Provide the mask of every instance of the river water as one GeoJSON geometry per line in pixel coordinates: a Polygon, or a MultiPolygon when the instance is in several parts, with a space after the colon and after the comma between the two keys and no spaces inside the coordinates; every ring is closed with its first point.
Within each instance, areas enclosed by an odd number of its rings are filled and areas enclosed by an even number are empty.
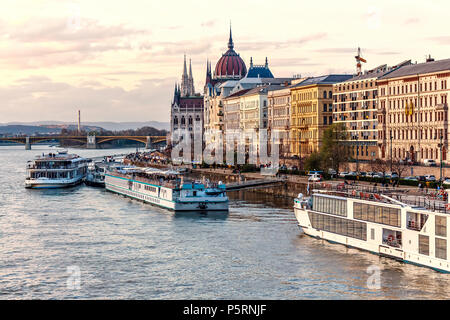
{"type": "MultiPolygon", "coordinates": [[[[428,269],[398,262],[354,249],[305,236],[298,227],[293,213],[291,200],[278,199],[250,192],[230,193],[230,211],[227,216],[175,215],[171,212],[96,188],[81,186],[59,190],[29,190],[24,188],[25,166],[34,156],[55,149],[45,146],[33,146],[33,150],[27,151],[21,146],[1,146],[0,154],[0,299],[7,299],[277,299],[371,299],[450,298],[450,276],[428,269]]],[[[94,150],[68,150],[88,157],[130,152],[136,149],[94,150]]]]}

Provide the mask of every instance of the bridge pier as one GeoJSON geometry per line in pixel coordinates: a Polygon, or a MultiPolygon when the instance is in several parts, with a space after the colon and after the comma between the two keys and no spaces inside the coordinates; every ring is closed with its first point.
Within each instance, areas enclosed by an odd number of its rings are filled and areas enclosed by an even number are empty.
{"type": "Polygon", "coordinates": [[[87,137],[87,141],[86,148],[89,149],[97,149],[96,136],[94,135],[88,135],[87,137]]]}
{"type": "Polygon", "coordinates": [[[146,144],[145,148],[148,149],[153,149],[153,147],[152,140],[150,136],[147,136],[146,139],[146,144]]]}
{"type": "Polygon", "coordinates": [[[31,147],[30,138],[28,135],[26,138],[25,146],[25,150],[31,150],[31,147]]]}

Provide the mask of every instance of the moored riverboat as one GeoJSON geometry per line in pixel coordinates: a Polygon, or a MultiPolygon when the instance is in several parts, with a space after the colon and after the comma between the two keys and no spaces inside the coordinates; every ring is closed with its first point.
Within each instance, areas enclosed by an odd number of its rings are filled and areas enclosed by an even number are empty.
{"type": "Polygon", "coordinates": [[[448,237],[447,227],[450,210],[450,206],[446,201],[445,196],[432,199],[421,195],[413,195],[399,196],[399,200],[395,194],[388,195],[368,189],[346,188],[331,190],[313,190],[311,197],[304,197],[301,193],[294,201],[294,211],[300,227],[306,235],[360,249],[405,262],[428,267],[444,272],[450,272],[448,237]]]}
{"type": "Polygon", "coordinates": [[[131,167],[127,168],[108,170],[105,175],[105,186],[107,190],[154,205],[178,212],[185,211],[200,212],[215,211],[228,211],[228,199],[225,184],[221,183],[209,183],[198,181],[185,179],[183,175],[179,172],[171,170],[161,170],[154,168],[131,167]]]}
{"type": "Polygon", "coordinates": [[[54,153],[42,154],[42,156],[38,156],[33,160],[27,162],[27,174],[25,182],[25,188],[60,188],[73,186],[81,183],[87,172],[87,164],[89,160],[74,154],[69,154],[64,150],[54,153]]]}

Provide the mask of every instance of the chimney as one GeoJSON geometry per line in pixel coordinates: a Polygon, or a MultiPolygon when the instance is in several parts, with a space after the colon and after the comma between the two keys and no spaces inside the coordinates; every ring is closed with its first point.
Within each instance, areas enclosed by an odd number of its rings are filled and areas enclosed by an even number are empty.
{"type": "Polygon", "coordinates": [[[78,110],[78,131],[80,134],[81,130],[81,119],[80,110],[78,110]]]}
{"type": "Polygon", "coordinates": [[[433,62],[436,60],[430,56],[432,55],[429,55],[426,60],[427,64],[429,62],[433,62]]]}

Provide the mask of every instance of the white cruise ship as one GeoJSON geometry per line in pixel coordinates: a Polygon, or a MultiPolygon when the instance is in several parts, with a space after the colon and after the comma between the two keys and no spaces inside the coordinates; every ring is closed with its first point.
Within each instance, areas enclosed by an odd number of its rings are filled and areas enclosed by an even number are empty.
{"type": "Polygon", "coordinates": [[[155,205],[178,212],[183,211],[203,212],[210,211],[228,211],[228,199],[225,184],[208,184],[197,181],[188,181],[178,172],[170,170],[165,171],[153,168],[143,168],[135,167],[133,168],[125,168],[107,171],[105,175],[105,186],[107,190],[149,203],[155,205]]]}
{"type": "Polygon", "coordinates": [[[386,196],[369,190],[349,190],[340,185],[340,190],[314,190],[311,197],[305,198],[300,194],[295,200],[294,209],[299,225],[307,235],[352,247],[369,251],[373,253],[418,265],[429,267],[442,272],[450,272],[448,237],[447,227],[450,205],[445,202],[446,198],[435,194],[433,199],[417,195],[398,195],[386,196]]]}
{"type": "Polygon", "coordinates": [[[60,151],[57,153],[44,154],[27,163],[27,176],[25,182],[25,188],[59,188],[73,186],[81,183],[86,174],[88,159],[83,158],[73,154],[67,154],[67,151],[60,151]]]}

